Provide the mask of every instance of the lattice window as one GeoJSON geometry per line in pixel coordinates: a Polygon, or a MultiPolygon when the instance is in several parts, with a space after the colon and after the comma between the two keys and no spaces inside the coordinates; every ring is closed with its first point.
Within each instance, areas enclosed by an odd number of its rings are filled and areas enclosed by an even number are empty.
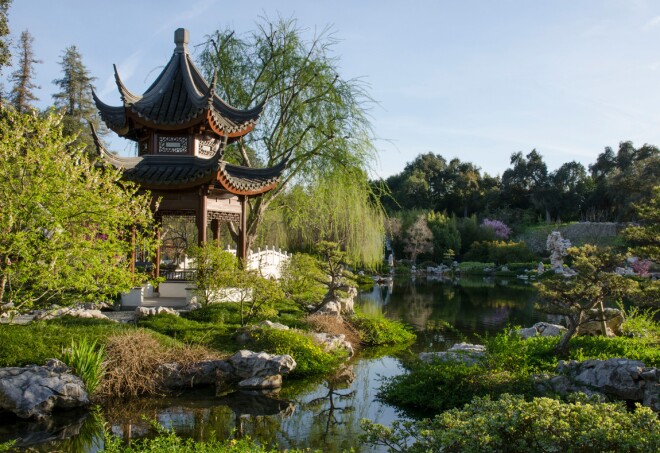
{"type": "Polygon", "coordinates": [[[209,138],[200,138],[197,142],[198,150],[198,155],[204,157],[211,157],[215,154],[218,149],[220,141],[209,137],[209,138]]]}
{"type": "Polygon", "coordinates": [[[240,222],[240,214],[236,213],[209,211],[207,214],[207,218],[209,222],[212,220],[216,219],[222,222],[240,222]]]}
{"type": "Polygon", "coordinates": [[[184,154],[188,152],[188,137],[159,137],[158,146],[159,153],[163,153],[184,154]]]}

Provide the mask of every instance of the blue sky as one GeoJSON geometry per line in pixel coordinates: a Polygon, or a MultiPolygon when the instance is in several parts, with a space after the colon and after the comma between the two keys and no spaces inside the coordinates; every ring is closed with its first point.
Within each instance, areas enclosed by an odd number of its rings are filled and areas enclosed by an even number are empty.
{"type": "Polygon", "coordinates": [[[607,145],[616,149],[620,141],[631,140],[638,146],[648,143],[660,146],[660,2],[651,0],[579,0],[343,1],[252,1],[202,0],[180,1],[14,0],[9,12],[9,24],[14,37],[27,28],[34,37],[35,55],[44,62],[36,67],[41,105],[49,105],[55,88],[51,81],[61,76],[59,63],[64,48],[76,44],[90,73],[97,78],[96,87],[102,99],[111,104],[119,105],[111,64],[117,64],[124,83],[134,92],[143,92],[172,54],[174,29],[184,27],[190,30],[191,50],[214,30],[228,26],[240,34],[253,30],[259,16],[294,18],[311,33],[330,26],[339,42],[335,49],[343,78],[361,78],[378,104],[370,111],[380,157],[374,172],[383,178],[399,172],[420,153],[431,152],[472,162],[491,174],[500,174],[508,167],[511,153],[538,149],[551,169],[574,159],[588,166],[607,145]]]}

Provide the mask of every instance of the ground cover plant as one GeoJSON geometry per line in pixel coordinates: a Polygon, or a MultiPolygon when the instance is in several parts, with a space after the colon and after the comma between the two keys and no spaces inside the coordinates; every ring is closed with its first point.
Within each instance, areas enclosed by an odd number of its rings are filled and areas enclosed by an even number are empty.
{"type": "Polygon", "coordinates": [[[396,423],[390,428],[362,420],[362,426],[367,433],[364,438],[368,443],[387,447],[390,452],[408,452],[413,453],[433,451],[454,452],[553,452],[620,451],[633,452],[647,452],[660,450],[660,422],[656,414],[646,407],[638,407],[633,411],[629,411],[624,404],[606,403],[592,403],[582,398],[569,402],[546,398],[536,398],[530,401],[520,396],[504,394],[498,400],[489,397],[475,398],[469,405],[442,413],[432,420],[404,423],[396,423]]]}
{"type": "MultiPolygon", "coordinates": [[[[434,414],[467,404],[475,397],[491,396],[495,397],[504,393],[514,393],[530,397],[537,396],[532,385],[532,374],[554,373],[559,360],[554,351],[560,341],[559,337],[537,337],[524,340],[510,331],[505,331],[495,336],[483,339],[487,349],[486,358],[472,366],[454,362],[436,362],[428,364],[415,359],[405,363],[408,373],[386,380],[380,390],[380,398],[391,404],[423,414],[434,414]]],[[[660,367],[660,351],[657,347],[658,338],[658,325],[648,319],[648,315],[633,313],[622,326],[628,337],[593,337],[589,336],[573,337],[568,360],[605,359],[619,357],[642,361],[646,366],[660,367]]]]}

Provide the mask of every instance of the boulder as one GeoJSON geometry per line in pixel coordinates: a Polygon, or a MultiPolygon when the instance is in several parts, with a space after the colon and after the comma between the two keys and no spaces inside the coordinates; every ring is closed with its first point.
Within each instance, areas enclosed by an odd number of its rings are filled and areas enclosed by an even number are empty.
{"type": "Polygon", "coordinates": [[[168,389],[176,389],[199,386],[224,384],[237,381],[233,374],[233,367],[225,360],[208,360],[194,363],[184,367],[177,363],[167,363],[159,366],[158,373],[161,377],[161,382],[162,386],[168,389]]]}
{"type": "Polygon", "coordinates": [[[264,377],[276,375],[284,375],[296,368],[296,361],[289,355],[274,355],[263,352],[258,353],[246,350],[241,350],[229,358],[228,361],[233,367],[233,373],[242,379],[246,379],[254,377],[264,377]]]}
{"type": "Polygon", "coordinates": [[[339,301],[332,299],[327,301],[318,309],[317,313],[319,314],[338,317],[341,316],[341,305],[339,301]]]}
{"type": "Polygon", "coordinates": [[[587,360],[582,362],[572,361],[560,361],[557,367],[558,375],[554,376],[543,375],[534,377],[537,390],[565,395],[576,392],[580,392],[601,397],[601,399],[614,399],[638,401],[656,412],[660,411],[660,369],[646,367],[642,361],[614,358],[606,360],[587,360]]]}
{"type": "Polygon", "coordinates": [[[533,325],[532,327],[520,329],[516,331],[523,339],[527,339],[536,336],[550,337],[563,335],[563,334],[567,329],[560,325],[552,324],[544,322],[540,322],[533,325]]]}
{"type": "Polygon", "coordinates": [[[346,341],[344,334],[334,334],[336,335],[325,333],[311,333],[310,336],[315,343],[323,347],[326,352],[330,352],[339,349],[343,349],[347,351],[349,355],[349,357],[353,357],[354,351],[351,342],[346,341]]]}
{"type": "Polygon", "coordinates": [[[169,314],[179,316],[179,313],[175,310],[171,308],[167,307],[157,306],[159,307],[136,307],[135,313],[138,318],[141,318],[163,314],[169,314]]]}
{"type": "Polygon", "coordinates": [[[462,362],[468,365],[473,365],[480,361],[485,356],[486,350],[485,346],[465,343],[454,344],[448,351],[438,352],[424,352],[419,354],[419,359],[427,363],[431,363],[435,361],[455,361],[462,362]]]}
{"type": "Polygon", "coordinates": [[[42,310],[37,312],[35,316],[35,320],[45,320],[63,317],[64,316],[69,316],[90,319],[98,319],[109,320],[109,318],[98,309],[90,309],[70,307],[63,308],[59,308],[54,310],[42,310]]]}
{"type": "Polygon", "coordinates": [[[238,383],[239,389],[244,390],[265,390],[278,389],[282,387],[282,375],[272,375],[274,376],[258,377],[254,377],[243,380],[238,383]]]}
{"type": "Polygon", "coordinates": [[[47,417],[56,408],[71,408],[89,405],[89,399],[82,380],[78,377],[72,374],[67,366],[58,360],[51,359],[43,366],[36,366],[0,368],[0,409],[11,411],[21,418],[27,418],[34,417],[40,419],[47,417]]]}
{"type": "Polygon", "coordinates": [[[244,327],[240,329],[234,334],[234,338],[237,343],[243,345],[247,344],[253,340],[253,334],[266,328],[278,330],[289,330],[289,327],[280,323],[265,320],[255,325],[244,327]]]}
{"type": "MultiPolygon", "coordinates": [[[[586,312],[585,321],[577,328],[577,335],[598,336],[603,335],[600,317],[600,313],[598,309],[591,309],[586,312]]],[[[607,336],[616,336],[621,335],[621,326],[625,319],[622,310],[611,308],[605,308],[603,312],[607,330],[607,336]]]]}
{"type": "Polygon", "coordinates": [[[277,322],[273,322],[268,320],[264,320],[256,325],[256,327],[261,328],[269,328],[277,330],[289,330],[289,327],[283,324],[277,322]]]}

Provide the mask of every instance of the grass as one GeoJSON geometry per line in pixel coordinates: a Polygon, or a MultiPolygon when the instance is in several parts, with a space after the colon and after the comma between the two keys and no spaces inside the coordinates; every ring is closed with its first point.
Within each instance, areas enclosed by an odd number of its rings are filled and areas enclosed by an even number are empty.
{"type": "Polygon", "coordinates": [[[357,313],[349,319],[349,322],[357,332],[361,343],[367,346],[404,345],[410,344],[415,341],[416,336],[409,327],[400,322],[388,319],[383,316],[368,316],[357,313]]]}

